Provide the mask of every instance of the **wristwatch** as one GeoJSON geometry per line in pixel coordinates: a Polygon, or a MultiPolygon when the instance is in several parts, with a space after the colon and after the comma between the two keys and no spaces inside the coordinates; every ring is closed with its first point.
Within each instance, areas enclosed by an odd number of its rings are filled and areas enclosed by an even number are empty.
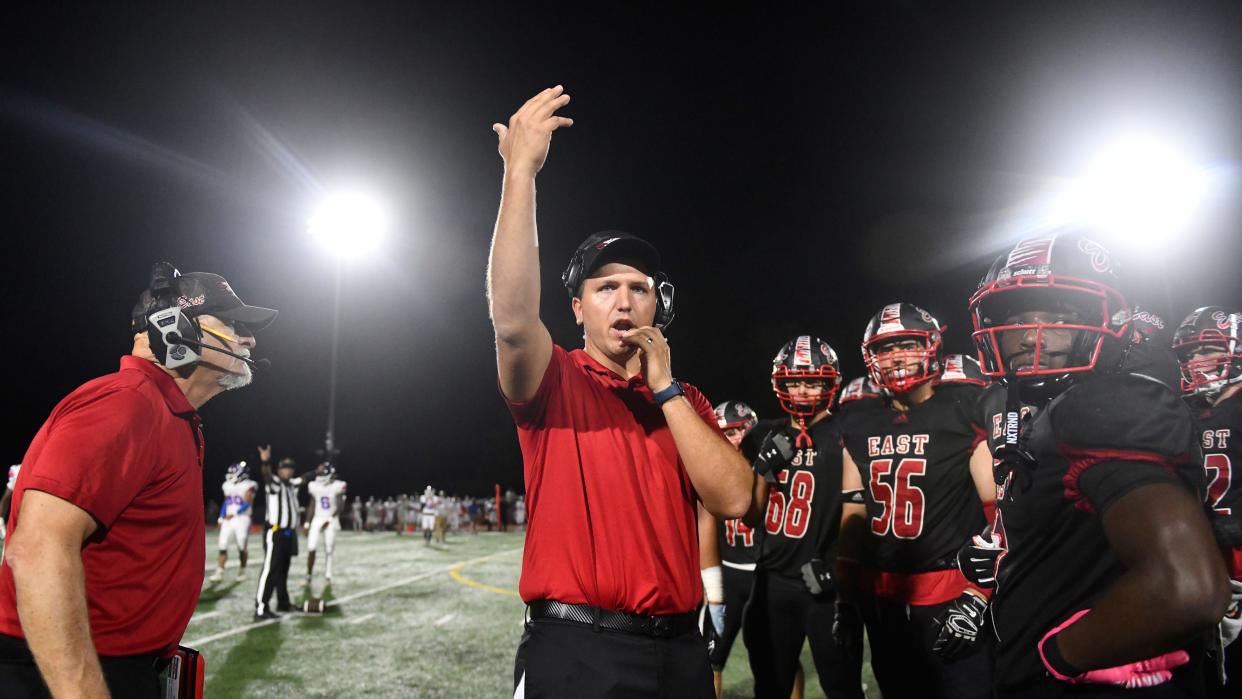
{"type": "Polygon", "coordinates": [[[664,389],[658,392],[654,392],[653,396],[657,406],[661,406],[668,401],[678,396],[684,396],[685,392],[680,382],[674,379],[670,385],[664,389]]]}

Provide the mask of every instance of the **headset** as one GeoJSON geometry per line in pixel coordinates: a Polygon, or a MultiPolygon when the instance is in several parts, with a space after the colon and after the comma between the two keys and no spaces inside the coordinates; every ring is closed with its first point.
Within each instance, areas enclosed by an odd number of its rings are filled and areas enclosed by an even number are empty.
{"type": "MultiPolygon", "coordinates": [[[[674,301],[675,287],[664,272],[658,271],[653,274],[656,296],[656,311],[653,325],[662,331],[674,320],[674,301]]],[[[583,281],[583,260],[586,249],[581,247],[574,251],[568,266],[563,273],[561,278],[570,298],[576,298],[580,287],[583,281]]]]}
{"type": "MultiPolygon", "coordinates": [[[[244,362],[254,371],[268,370],[271,361],[264,359],[254,360],[228,350],[202,343],[203,330],[197,321],[184,313],[177,299],[174,281],[181,273],[170,263],[161,260],[152,266],[146,307],[132,319],[134,333],[140,332],[145,328],[151,350],[159,363],[169,369],[192,367],[202,359],[201,351],[205,349],[228,355],[244,362]]],[[[225,340],[237,340],[207,329],[210,333],[225,340]]]]}
{"type": "Polygon", "coordinates": [[[170,262],[158,261],[152,267],[147,291],[148,297],[146,307],[132,319],[135,334],[145,329],[151,350],[160,364],[170,369],[191,367],[199,362],[202,356],[191,347],[201,347],[202,334],[197,322],[185,314],[176,300],[175,278],[181,274],[170,262]]]}

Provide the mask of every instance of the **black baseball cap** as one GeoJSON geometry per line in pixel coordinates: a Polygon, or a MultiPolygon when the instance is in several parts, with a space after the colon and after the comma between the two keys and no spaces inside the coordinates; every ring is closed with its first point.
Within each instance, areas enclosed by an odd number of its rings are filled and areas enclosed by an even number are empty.
{"type": "Polygon", "coordinates": [[[571,262],[562,279],[571,296],[576,295],[582,282],[601,266],[611,262],[621,261],[636,265],[640,270],[649,274],[654,274],[660,270],[661,258],[655,247],[645,240],[632,234],[621,231],[610,230],[595,233],[587,237],[578,247],[571,262]],[[582,260],[575,274],[575,263],[582,260]]]}
{"type": "MultiPolygon", "coordinates": [[[[257,332],[268,326],[277,315],[278,310],[245,304],[222,276],[212,273],[193,272],[173,277],[172,284],[174,300],[188,317],[210,315],[244,324],[251,332],[257,332]]],[[[143,292],[134,308],[133,319],[135,329],[145,327],[151,301],[150,289],[143,292]]]]}

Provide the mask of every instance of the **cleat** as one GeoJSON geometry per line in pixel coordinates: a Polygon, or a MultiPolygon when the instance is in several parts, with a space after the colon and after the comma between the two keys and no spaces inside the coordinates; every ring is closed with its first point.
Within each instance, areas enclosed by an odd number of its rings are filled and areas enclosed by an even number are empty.
{"type": "Polygon", "coordinates": [[[242,581],[246,580],[246,574],[244,570],[240,570],[236,577],[236,581],[242,581]]]}
{"type": "Polygon", "coordinates": [[[217,583],[223,581],[223,569],[217,568],[217,569],[212,576],[208,578],[208,582],[217,583]]]}
{"type": "Polygon", "coordinates": [[[273,619],[277,619],[281,617],[269,609],[261,614],[256,612],[254,615],[254,620],[259,621],[273,619]]]}

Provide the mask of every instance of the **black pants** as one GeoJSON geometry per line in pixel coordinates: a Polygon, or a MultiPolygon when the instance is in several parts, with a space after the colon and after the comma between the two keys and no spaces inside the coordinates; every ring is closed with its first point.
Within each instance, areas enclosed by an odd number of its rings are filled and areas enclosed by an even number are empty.
{"type": "MultiPolygon", "coordinates": [[[[164,663],[156,654],[117,657],[101,656],[100,662],[106,683],[112,696],[139,699],[159,699],[162,695],[158,677],[164,663]]],[[[0,699],[44,699],[50,696],[27,645],[23,639],[0,634],[0,699]]]]}
{"type": "Polygon", "coordinates": [[[256,613],[261,614],[269,610],[269,603],[274,590],[277,597],[278,609],[287,610],[292,607],[287,587],[287,579],[292,557],[297,551],[297,532],[292,529],[278,529],[274,531],[270,527],[264,533],[265,556],[259,579],[256,601],[256,613]]]}
{"type": "Polygon", "coordinates": [[[725,614],[723,635],[719,637],[710,657],[712,671],[721,672],[725,666],[733,645],[741,629],[744,609],[750,596],[754,575],[753,571],[737,569],[722,565],[725,600],[725,614]]]}
{"type": "Polygon", "coordinates": [[[756,570],[751,596],[744,613],[743,632],[754,680],[754,689],[757,699],[788,699],[792,690],[804,640],[809,640],[813,658],[821,687],[828,699],[862,699],[861,672],[862,655],[861,640],[852,648],[840,648],[831,636],[835,602],[831,595],[812,596],[800,580],[795,581],[769,572],[756,570]]]}
{"type": "Polygon", "coordinates": [[[871,665],[885,699],[901,699],[907,697],[922,699],[970,699],[990,697],[992,692],[992,672],[994,653],[994,637],[990,628],[985,628],[974,648],[966,654],[946,663],[930,650],[939,634],[939,627],[934,621],[950,604],[910,606],[900,602],[864,597],[859,598],[859,607],[867,631],[871,649],[871,665]]]}
{"type": "Polygon", "coordinates": [[[705,639],[696,631],[669,638],[606,630],[557,620],[540,619],[528,622],[516,655],[514,673],[515,698],[541,699],[546,698],[579,697],[584,699],[646,697],[665,699],[715,699],[705,639]]]}

